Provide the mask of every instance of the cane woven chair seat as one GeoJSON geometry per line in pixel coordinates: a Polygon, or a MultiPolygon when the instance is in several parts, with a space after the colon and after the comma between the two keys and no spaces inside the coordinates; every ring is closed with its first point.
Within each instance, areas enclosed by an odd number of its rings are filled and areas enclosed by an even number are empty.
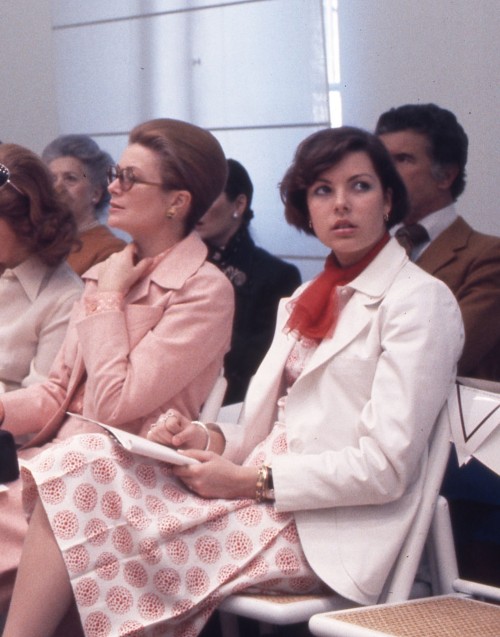
{"type": "Polygon", "coordinates": [[[450,595],[417,600],[396,604],[370,607],[324,614],[320,631],[316,631],[311,623],[312,634],[338,636],[345,635],[358,635],[362,637],[385,635],[393,637],[500,637],[500,606],[467,598],[450,595]],[[342,623],[349,624],[343,628],[342,623]]]}

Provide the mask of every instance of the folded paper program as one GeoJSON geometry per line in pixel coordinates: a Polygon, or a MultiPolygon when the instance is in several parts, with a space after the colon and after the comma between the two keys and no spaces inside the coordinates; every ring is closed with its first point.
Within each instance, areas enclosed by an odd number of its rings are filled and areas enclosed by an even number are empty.
{"type": "Polygon", "coordinates": [[[73,417],[81,419],[99,426],[118,444],[133,453],[172,464],[180,465],[197,464],[199,461],[184,455],[171,448],[125,431],[108,425],[93,419],[68,411],[67,414],[73,417]]]}
{"type": "Polygon", "coordinates": [[[19,476],[19,469],[15,444],[12,434],[9,432],[4,430],[0,430],[0,483],[10,482],[17,479],[19,476]]]}
{"type": "Polygon", "coordinates": [[[466,463],[473,456],[500,476],[500,383],[496,383],[469,378],[462,378],[457,379],[454,398],[448,401],[448,406],[452,435],[460,465],[466,463]]]}

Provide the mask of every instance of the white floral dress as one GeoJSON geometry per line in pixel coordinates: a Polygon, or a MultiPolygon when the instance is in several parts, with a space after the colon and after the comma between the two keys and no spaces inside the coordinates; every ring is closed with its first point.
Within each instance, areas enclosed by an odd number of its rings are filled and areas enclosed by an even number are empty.
{"type": "MultiPolygon", "coordinates": [[[[196,637],[223,597],[245,589],[300,593],[316,592],[324,586],[308,565],[301,548],[292,513],[277,513],[272,503],[257,504],[254,500],[203,499],[190,492],[172,475],[168,465],[129,453],[100,433],[73,436],[22,466],[25,506],[29,513],[39,495],[67,567],[86,637],[196,637]]],[[[287,453],[284,418],[280,417],[267,438],[261,442],[245,461],[248,466],[271,462],[274,455],[287,453]]],[[[287,375],[290,381],[297,377],[312,346],[302,340],[294,350],[287,365],[287,375]]],[[[282,417],[286,401],[282,397],[280,404],[282,417]]]]}

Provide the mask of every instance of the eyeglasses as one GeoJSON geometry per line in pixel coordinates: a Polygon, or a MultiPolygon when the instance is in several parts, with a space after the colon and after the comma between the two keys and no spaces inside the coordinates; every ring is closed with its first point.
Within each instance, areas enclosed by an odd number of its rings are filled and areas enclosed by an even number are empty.
{"type": "Polygon", "coordinates": [[[126,167],[120,170],[119,166],[109,166],[107,173],[108,184],[111,184],[113,181],[118,180],[122,191],[125,192],[129,191],[135,183],[136,183],[154,186],[163,186],[163,183],[151,182],[138,178],[134,173],[132,167],[126,167]]]}
{"type": "Polygon", "coordinates": [[[4,187],[5,185],[10,184],[17,192],[23,196],[25,196],[23,192],[10,180],[10,172],[8,168],[4,165],[0,163],[0,189],[4,187]]]}

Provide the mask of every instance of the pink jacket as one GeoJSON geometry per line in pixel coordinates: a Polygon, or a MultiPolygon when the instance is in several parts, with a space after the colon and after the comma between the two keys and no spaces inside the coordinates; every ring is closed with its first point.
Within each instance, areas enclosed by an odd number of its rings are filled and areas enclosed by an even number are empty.
{"type": "MultiPolygon", "coordinates": [[[[75,304],[65,340],[45,383],[9,393],[1,398],[6,412],[2,427],[16,434],[36,433],[29,445],[38,446],[56,437],[61,438],[90,429],[83,421],[64,416],[86,372],[83,415],[140,434],[145,434],[151,423],[170,406],[195,419],[223,364],[223,357],[229,346],[233,314],[233,290],[226,278],[216,267],[205,261],[207,250],[196,234],[191,234],[175,246],[155,269],[133,287],[125,299],[124,309],[86,315],[83,299],[75,304]]],[[[98,268],[93,268],[85,274],[86,285],[84,296],[95,291],[98,268]]]]}

